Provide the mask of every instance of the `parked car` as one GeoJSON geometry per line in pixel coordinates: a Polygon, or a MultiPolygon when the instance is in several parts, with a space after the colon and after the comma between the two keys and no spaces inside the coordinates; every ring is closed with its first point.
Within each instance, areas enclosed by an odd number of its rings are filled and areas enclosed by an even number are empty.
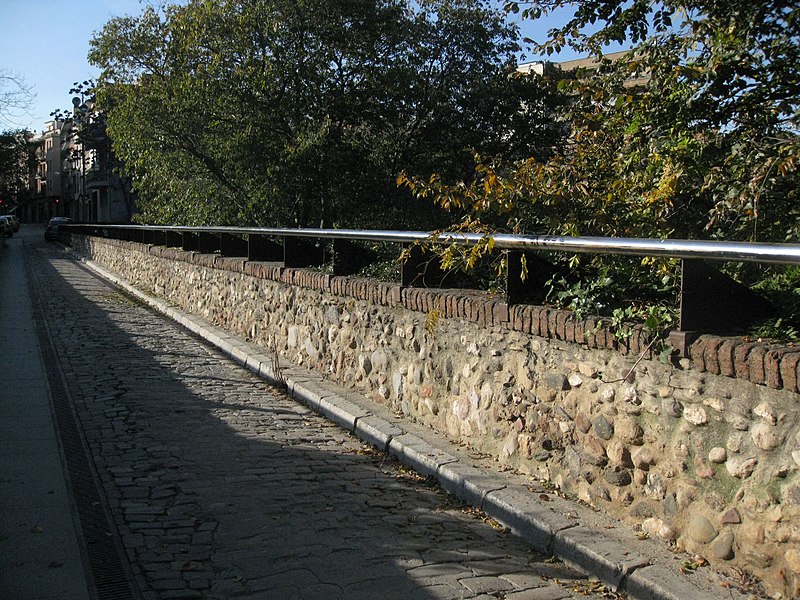
{"type": "Polygon", "coordinates": [[[10,220],[3,216],[0,216],[0,229],[2,229],[2,237],[4,238],[12,236],[14,231],[13,226],[10,220]]]}
{"type": "Polygon", "coordinates": [[[44,234],[45,240],[54,240],[58,238],[59,226],[62,225],[67,224],[72,222],[72,219],[65,217],[55,217],[51,218],[47,226],[44,234]]]}
{"type": "Polygon", "coordinates": [[[1,215],[11,222],[13,230],[14,234],[15,233],[19,230],[20,222],[17,216],[12,214],[8,214],[10,215],[1,215]]]}

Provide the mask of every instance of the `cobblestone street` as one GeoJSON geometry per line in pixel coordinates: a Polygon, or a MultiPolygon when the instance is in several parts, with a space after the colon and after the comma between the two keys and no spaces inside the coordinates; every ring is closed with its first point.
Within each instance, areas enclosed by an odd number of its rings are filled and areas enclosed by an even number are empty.
{"type": "Polygon", "coordinates": [[[381,453],[364,446],[360,441],[230,361],[179,326],[128,297],[80,265],[59,246],[29,237],[15,239],[9,251],[25,251],[40,315],[47,324],[63,379],[117,533],[134,582],[132,594],[147,600],[182,598],[304,598],[498,598],[519,599],[602,598],[602,590],[573,570],[531,551],[524,543],[381,453]]]}

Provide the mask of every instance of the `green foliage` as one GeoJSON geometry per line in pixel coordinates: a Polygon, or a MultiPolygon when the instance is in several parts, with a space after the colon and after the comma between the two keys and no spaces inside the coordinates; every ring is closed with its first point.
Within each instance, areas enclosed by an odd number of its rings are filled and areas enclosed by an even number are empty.
{"type": "Polygon", "coordinates": [[[579,280],[570,284],[564,276],[559,278],[551,278],[547,283],[548,290],[546,298],[550,302],[556,305],[573,311],[577,319],[582,320],[590,316],[600,316],[606,314],[607,302],[607,292],[612,283],[611,277],[599,277],[595,279],[579,280]]]}
{"type": "Polygon", "coordinates": [[[755,338],[764,339],[775,340],[783,342],[790,342],[795,343],[800,341],[800,333],[796,327],[787,323],[781,318],[774,318],[766,321],[752,328],[748,333],[755,338]]]}
{"type": "Polygon", "coordinates": [[[92,151],[92,161],[96,168],[107,173],[109,186],[120,191],[126,205],[127,219],[132,216],[134,208],[134,198],[132,192],[132,183],[129,177],[124,177],[122,165],[114,152],[108,134],[107,113],[96,104],[96,82],[91,79],[82,82],[74,82],[69,94],[81,102],[67,110],[57,109],[49,114],[54,119],[65,122],[64,131],[68,137],[72,153],[71,157],[77,164],[86,163],[86,152],[92,151]]]}
{"type": "Polygon", "coordinates": [[[748,333],[753,337],[792,342],[800,342],[800,267],[794,266],[775,266],[765,269],[759,269],[751,284],[752,289],[766,298],[777,310],[776,316],[756,325],[748,333]]]}
{"type": "Polygon", "coordinates": [[[620,339],[629,337],[630,331],[628,322],[635,321],[643,324],[646,330],[654,333],[662,331],[677,323],[677,313],[675,309],[679,280],[676,276],[678,265],[676,261],[667,261],[656,264],[649,260],[639,261],[618,258],[602,260],[583,265],[573,260],[573,266],[568,275],[558,275],[551,278],[546,284],[547,291],[546,300],[554,305],[573,310],[578,320],[590,317],[610,317],[611,328],[620,339]]]}
{"type": "MultiPolygon", "coordinates": [[[[567,142],[550,146],[552,154],[513,162],[477,154],[472,177],[459,181],[437,176],[399,179],[413,193],[453,212],[457,230],[469,229],[489,236],[494,230],[547,235],[743,240],[784,242],[800,240],[800,134],[800,8],[775,0],[759,3],[725,0],[714,3],[693,1],[541,0],[534,2],[505,2],[506,9],[536,20],[563,10],[572,15],[563,26],[551,30],[536,50],[550,55],[568,46],[597,60],[593,66],[566,73],[554,67],[535,79],[546,89],[556,86],[564,101],[553,103],[556,119],[568,129],[567,142]],[[611,60],[602,53],[613,42],[633,49],[611,60]]],[[[568,274],[551,279],[549,299],[582,315],[615,312],[618,325],[634,316],[657,328],[668,323],[676,308],[674,267],[647,258],[642,263],[610,257],[584,260],[574,256],[562,266],[568,274]],[[667,275],[668,286],[658,284],[667,275]]]]}
{"type": "Polygon", "coordinates": [[[571,219],[577,230],[616,236],[630,230],[649,237],[709,237],[758,241],[796,241],[800,232],[797,207],[800,97],[800,8],[775,0],[755,4],[730,0],[713,3],[695,1],[622,3],[615,0],[546,0],[538,2],[506,2],[507,8],[535,19],[569,7],[573,15],[564,26],[552,30],[539,50],[550,54],[566,46],[598,58],[610,42],[633,45],[633,50],[618,61],[603,60],[594,74],[580,73],[564,89],[575,99],[563,117],[572,123],[574,143],[567,154],[535,173],[537,182],[558,180],[563,200],[589,210],[588,195],[603,207],[589,212],[587,222],[571,219]],[[625,84],[629,74],[647,74],[647,84],[635,89],[625,84]]]}
{"type": "Polygon", "coordinates": [[[90,60],[102,69],[97,98],[108,113],[108,126],[116,151],[137,183],[144,222],[385,227],[430,227],[443,217],[427,203],[408,210],[408,194],[393,184],[401,170],[426,176],[435,171],[463,179],[471,168],[469,148],[515,158],[530,154],[538,141],[534,132],[520,125],[520,104],[535,104],[540,92],[530,81],[508,80],[517,48],[514,31],[504,24],[503,14],[482,0],[373,0],[198,0],[185,6],[147,7],[140,16],[114,19],[93,39],[90,60]]]}
{"type": "Polygon", "coordinates": [[[19,203],[27,195],[27,184],[28,176],[32,169],[31,161],[35,160],[30,141],[32,136],[29,132],[21,130],[11,130],[0,133],[0,199],[6,203],[0,206],[0,214],[4,214],[19,203]]]}
{"type": "Polygon", "coordinates": [[[400,264],[396,258],[371,263],[359,271],[360,276],[387,282],[395,282],[399,280],[400,276],[400,264]]]}
{"type": "Polygon", "coordinates": [[[675,310],[670,307],[659,305],[652,305],[647,307],[639,306],[630,306],[614,309],[611,320],[611,328],[617,338],[626,339],[632,335],[631,322],[642,323],[646,332],[658,334],[668,330],[677,324],[677,315],[675,310]]]}
{"type": "Polygon", "coordinates": [[[675,269],[678,265],[669,263],[660,266],[665,273],[658,283],[635,276],[642,271],[636,271],[631,263],[621,264],[617,261],[607,261],[598,269],[582,268],[580,277],[576,278],[574,271],[569,277],[557,276],[547,281],[547,302],[572,310],[576,318],[581,320],[591,317],[599,318],[597,328],[606,327],[621,343],[626,343],[634,331],[634,326],[639,326],[651,341],[648,347],[657,351],[660,362],[669,363],[674,348],[665,342],[665,334],[677,326],[679,317],[675,299],[678,292],[676,279],[670,271],[675,269]]]}

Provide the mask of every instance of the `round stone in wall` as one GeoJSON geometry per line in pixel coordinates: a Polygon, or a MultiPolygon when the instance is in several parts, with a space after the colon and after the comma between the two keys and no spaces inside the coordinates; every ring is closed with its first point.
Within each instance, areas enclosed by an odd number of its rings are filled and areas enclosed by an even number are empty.
{"type": "Polygon", "coordinates": [[[615,422],[614,429],[618,437],[627,443],[637,444],[642,442],[643,430],[637,421],[631,418],[620,418],[616,424],[615,422]]]}
{"type": "Polygon", "coordinates": [[[757,459],[753,457],[754,458],[732,458],[726,461],[726,468],[731,476],[744,479],[750,476],[753,472],[758,463],[757,459]]]}
{"type": "Polygon", "coordinates": [[[794,549],[790,549],[785,552],[784,557],[787,565],[791,570],[794,573],[800,574],[800,551],[794,549]]]}
{"type": "Polygon", "coordinates": [[[727,459],[727,450],[722,447],[716,447],[711,449],[708,456],[708,460],[713,463],[718,464],[724,463],[727,459]]]}
{"type": "Polygon", "coordinates": [[[726,531],[717,537],[713,542],[711,549],[713,555],[718,559],[727,560],[734,558],[734,540],[735,542],[734,534],[730,531],[726,531]]]}
{"type": "Polygon", "coordinates": [[[568,378],[568,383],[571,388],[577,388],[581,386],[584,381],[578,373],[571,373],[568,378]]]}
{"type": "Polygon", "coordinates": [[[644,520],[642,524],[642,530],[652,537],[656,537],[666,541],[675,538],[675,533],[673,529],[662,520],[654,517],[652,517],[644,520]]]}
{"type": "Polygon", "coordinates": [[[613,436],[614,430],[612,424],[602,415],[597,417],[593,420],[593,424],[595,432],[599,437],[605,440],[609,440],[613,436]]]}
{"type": "Polygon", "coordinates": [[[615,467],[604,472],[604,479],[610,484],[617,487],[621,487],[629,485],[632,480],[630,472],[626,469],[619,467],[615,467]]]}
{"type": "Polygon", "coordinates": [[[694,425],[701,426],[708,423],[708,419],[707,414],[704,408],[696,406],[686,408],[683,412],[683,416],[685,420],[694,425]]]}
{"type": "Polygon", "coordinates": [[[554,374],[550,373],[545,377],[545,381],[546,385],[552,389],[557,391],[561,391],[568,390],[570,386],[569,382],[566,376],[562,374],[554,374]]]}
{"type": "Polygon", "coordinates": [[[751,437],[755,445],[762,450],[773,450],[783,443],[783,436],[777,427],[764,423],[758,423],[751,428],[751,437]]]}
{"type": "Polygon", "coordinates": [[[332,324],[339,324],[340,318],[339,312],[337,307],[332,306],[327,309],[325,315],[326,321],[332,324]]]}
{"type": "Polygon", "coordinates": [[[689,522],[687,529],[687,533],[692,540],[699,543],[709,543],[717,537],[718,532],[709,519],[701,515],[695,515],[689,522]]]}

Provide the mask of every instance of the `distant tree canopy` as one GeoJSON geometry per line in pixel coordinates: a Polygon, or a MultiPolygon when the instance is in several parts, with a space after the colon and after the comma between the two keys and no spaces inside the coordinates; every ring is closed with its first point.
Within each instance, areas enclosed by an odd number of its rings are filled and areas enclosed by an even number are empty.
{"type": "Polygon", "coordinates": [[[22,77],[6,69],[0,69],[0,124],[4,130],[0,132],[0,214],[4,214],[14,207],[26,196],[28,172],[31,167],[30,133],[17,127],[16,121],[26,115],[34,96],[22,77]]]}
{"type": "Polygon", "coordinates": [[[96,82],[92,79],[81,82],[75,82],[69,91],[73,104],[69,109],[57,109],[51,112],[50,116],[65,123],[66,127],[62,132],[66,132],[71,161],[79,168],[94,168],[107,173],[109,187],[119,192],[124,202],[126,214],[129,220],[133,214],[134,202],[130,177],[125,175],[123,166],[114,153],[107,129],[106,112],[96,104],[96,82]]]}
{"type": "Polygon", "coordinates": [[[395,178],[402,170],[427,179],[434,171],[451,181],[470,177],[475,152],[514,161],[533,155],[545,161],[559,146],[562,130],[550,117],[558,96],[554,88],[513,76],[517,34],[485,0],[195,0],[184,6],[145,9],[141,16],[112,19],[92,41],[90,61],[102,69],[97,89],[115,151],[136,183],[142,221],[191,224],[236,224],[324,226],[432,226],[444,223],[429,203],[413,203],[407,190],[396,187],[395,178]]]}

